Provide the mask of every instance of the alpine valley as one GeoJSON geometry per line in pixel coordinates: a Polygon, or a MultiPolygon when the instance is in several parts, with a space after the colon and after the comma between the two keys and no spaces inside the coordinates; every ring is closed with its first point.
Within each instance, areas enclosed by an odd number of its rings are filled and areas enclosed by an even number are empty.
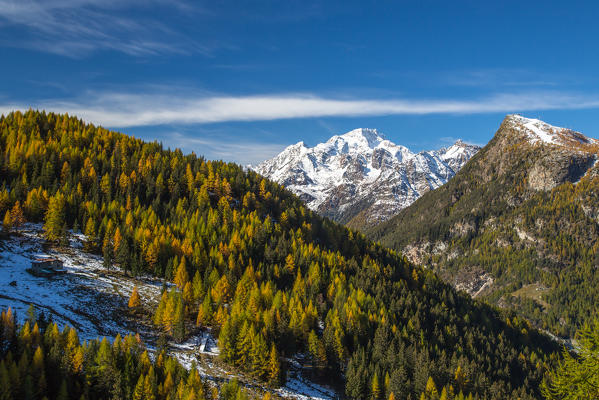
{"type": "Polygon", "coordinates": [[[408,206],[425,193],[444,184],[478,151],[479,147],[458,141],[450,147],[437,150],[414,153],[404,146],[394,144],[374,129],[356,129],[342,135],[337,135],[313,147],[307,147],[301,142],[288,147],[277,156],[258,165],[255,171],[283,185],[304,200],[308,207],[322,215],[352,227],[369,226],[386,220],[408,206]]]}
{"type": "MultiPolygon", "coordinates": [[[[300,198],[282,186],[236,164],[210,161],[89,124],[73,116],[29,110],[0,116],[0,210],[4,216],[0,241],[0,278],[3,284],[0,321],[0,399],[200,399],[244,400],[252,398],[350,399],[541,399],[543,392],[543,378],[559,359],[559,344],[513,312],[493,307],[454,289],[432,271],[409,262],[405,257],[307,208],[300,198]]],[[[404,213],[381,227],[397,227],[398,220],[434,222],[440,213],[462,212],[456,220],[466,227],[471,213],[480,232],[485,215],[467,195],[481,189],[476,186],[453,186],[471,175],[484,190],[490,179],[498,179],[497,200],[490,204],[498,229],[508,229],[498,208],[516,210],[540,196],[544,227],[561,221],[548,218],[563,198],[583,199],[593,181],[588,174],[576,185],[554,181],[556,171],[563,180],[575,181],[594,163],[593,142],[573,132],[559,131],[551,148],[538,142],[517,120],[506,120],[502,134],[478,154],[448,184],[426,194],[404,213]],[[529,178],[509,172],[526,171],[515,160],[534,163],[529,178]],[[502,143],[516,148],[513,153],[496,154],[490,149],[502,143]],[[576,145],[576,150],[559,150],[560,157],[550,157],[563,141],[576,145]],[[414,218],[411,213],[424,204],[436,205],[414,218]],[[460,199],[465,202],[449,212],[443,207],[460,199]],[[520,194],[516,202],[504,197],[502,193],[520,194]]],[[[348,135],[374,149],[362,164],[381,166],[396,159],[434,160],[445,180],[455,171],[446,155],[476,150],[458,143],[453,150],[413,156],[367,130],[348,135]]],[[[561,268],[558,257],[553,264],[521,269],[550,287],[552,272],[569,269],[594,276],[588,266],[594,251],[559,247],[576,262],[561,268]]],[[[584,218],[582,227],[564,220],[563,231],[573,230],[582,247],[594,238],[589,232],[596,210],[565,205],[571,216],[584,218]]],[[[537,219],[517,221],[523,233],[548,245],[516,248],[517,255],[550,252],[564,242],[558,235],[556,244],[535,230],[537,219]]],[[[397,236],[385,230],[378,231],[384,239],[414,240],[434,230],[417,228],[397,236]]],[[[465,228],[455,243],[476,240],[477,229],[465,228]]],[[[507,267],[504,276],[515,275],[507,267]]]]}

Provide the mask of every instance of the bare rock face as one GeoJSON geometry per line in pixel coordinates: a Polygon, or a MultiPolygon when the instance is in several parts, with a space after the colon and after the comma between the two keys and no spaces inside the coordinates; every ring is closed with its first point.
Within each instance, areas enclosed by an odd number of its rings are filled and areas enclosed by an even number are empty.
{"type": "MultiPolygon", "coordinates": [[[[596,139],[589,138],[580,133],[566,128],[556,127],[539,120],[526,118],[516,115],[510,115],[505,118],[496,136],[498,140],[496,153],[511,152],[521,155],[522,148],[528,149],[529,153],[527,159],[533,162],[528,168],[527,183],[529,189],[547,191],[566,182],[576,183],[595,165],[599,143],[596,139]]],[[[503,167],[500,161],[499,173],[503,167]]],[[[510,158],[503,157],[504,161],[510,158]]]]}
{"type": "Polygon", "coordinates": [[[548,191],[559,185],[568,182],[576,183],[595,163],[597,159],[595,155],[586,153],[572,154],[559,152],[550,157],[539,159],[534,165],[530,171],[528,177],[528,185],[530,189],[548,191]]]}
{"type": "Polygon", "coordinates": [[[458,290],[463,290],[465,291],[474,298],[479,296],[492,287],[494,281],[491,275],[478,267],[472,267],[471,269],[462,273],[454,278],[452,285],[458,290]]]}
{"type": "Polygon", "coordinates": [[[449,147],[434,151],[413,152],[384,138],[382,134],[372,129],[357,129],[343,135],[334,136],[327,141],[311,148],[306,147],[303,142],[290,146],[277,156],[253,168],[259,173],[284,185],[303,199],[312,210],[343,223],[359,220],[365,225],[386,220],[409,205],[423,194],[445,184],[480,148],[460,141],[449,147]]]}

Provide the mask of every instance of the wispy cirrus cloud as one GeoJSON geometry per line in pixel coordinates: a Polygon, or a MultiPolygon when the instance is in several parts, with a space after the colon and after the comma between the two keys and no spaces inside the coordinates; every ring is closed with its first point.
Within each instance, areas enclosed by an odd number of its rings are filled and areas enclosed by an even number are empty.
{"type": "Polygon", "coordinates": [[[36,0],[0,0],[0,29],[20,29],[21,33],[17,36],[13,34],[0,40],[2,46],[22,47],[77,58],[99,50],[111,50],[135,56],[143,56],[163,54],[210,53],[211,47],[197,43],[143,11],[153,7],[167,7],[172,11],[178,10],[188,12],[191,6],[180,1],[152,0],[145,1],[133,0],[58,0],[54,1],[36,0]]]}
{"type": "Polygon", "coordinates": [[[6,113],[16,109],[38,108],[77,115],[86,120],[109,127],[122,127],[178,124],[182,125],[218,123],[236,121],[259,121],[300,118],[377,116],[392,115],[465,114],[524,112],[536,110],[582,109],[599,108],[599,96],[553,91],[522,92],[493,94],[473,99],[427,99],[405,98],[367,99],[321,97],[310,94],[286,94],[229,96],[186,93],[172,90],[167,93],[102,93],[88,92],[80,99],[44,100],[23,104],[0,104],[0,112],[6,113]]]}
{"type": "Polygon", "coordinates": [[[169,146],[180,148],[185,151],[193,151],[201,154],[210,159],[221,159],[227,161],[234,161],[244,165],[255,165],[280,153],[287,145],[275,143],[266,143],[262,141],[253,141],[249,140],[225,138],[221,135],[218,137],[198,137],[197,133],[196,135],[187,134],[175,131],[165,135],[166,142],[169,146]]]}
{"type": "Polygon", "coordinates": [[[580,83],[578,78],[571,75],[558,74],[522,69],[489,68],[491,69],[480,69],[448,72],[443,72],[439,74],[440,83],[452,86],[479,87],[489,88],[508,87],[526,87],[531,88],[535,87],[540,88],[558,87],[565,84],[570,85],[580,83]]]}

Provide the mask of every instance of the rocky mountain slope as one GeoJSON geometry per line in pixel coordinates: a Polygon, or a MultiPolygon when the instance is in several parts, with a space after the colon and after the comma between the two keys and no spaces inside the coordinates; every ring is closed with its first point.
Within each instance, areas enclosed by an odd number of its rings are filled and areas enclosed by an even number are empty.
{"type": "Polygon", "coordinates": [[[434,151],[412,152],[406,147],[394,144],[374,129],[357,129],[341,135],[332,136],[329,140],[314,147],[308,147],[302,142],[288,147],[273,159],[265,161],[255,168],[257,172],[285,186],[303,199],[311,209],[334,220],[354,226],[386,220],[410,204],[423,194],[445,184],[480,148],[460,141],[449,147],[434,151]]]}
{"type": "Polygon", "coordinates": [[[513,306],[541,326],[563,335],[571,335],[576,327],[594,316],[597,296],[599,253],[599,212],[598,141],[571,130],[552,126],[541,121],[510,114],[504,120],[493,139],[466,164],[448,184],[426,194],[392,219],[367,231],[370,237],[401,251],[412,260],[432,267],[457,288],[466,290],[473,295],[484,297],[501,306],[513,306]]]}

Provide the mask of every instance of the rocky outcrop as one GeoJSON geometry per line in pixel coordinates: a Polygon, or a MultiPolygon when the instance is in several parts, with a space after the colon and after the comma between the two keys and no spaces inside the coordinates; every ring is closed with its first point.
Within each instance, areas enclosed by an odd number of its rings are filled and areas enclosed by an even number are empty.
{"type": "Polygon", "coordinates": [[[546,157],[541,158],[535,162],[528,175],[528,185],[531,189],[538,190],[550,190],[557,186],[567,182],[575,183],[580,180],[595,163],[597,159],[596,154],[582,153],[557,152],[546,157]]]}

